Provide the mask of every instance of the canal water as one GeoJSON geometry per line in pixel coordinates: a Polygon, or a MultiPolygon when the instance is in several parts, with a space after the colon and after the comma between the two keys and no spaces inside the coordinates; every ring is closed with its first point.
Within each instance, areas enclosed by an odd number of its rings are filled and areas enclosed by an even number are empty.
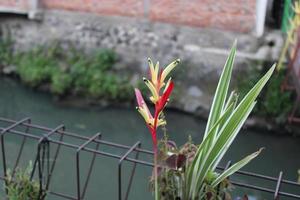
{"type": "MultiPolygon", "coordinates": [[[[102,139],[126,145],[132,145],[137,141],[142,141],[143,148],[151,149],[151,137],[141,118],[134,108],[99,108],[95,107],[81,108],[62,105],[54,101],[51,95],[34,91],[23,86],[19,82],[0,77],[0,116],[17,120],[27,117],[31,118],[34,123],[54,128],[58,125],[65,124],[68,131],[72,131],[89,137],[98,132],[102,133],[102,139]]],[[[300,167],[300,139],[283,135],[279,136],[274,134],[248,130],[242,130],[226,155],[223,164],[229,160],[236,161],[257,150],[261,147],[266,147],[261,155],[244,168],[245,170],[272,176],[278,176],[279,170],[284,171],[284,179],[297,180],[297,171],[300,167]]],[[[118,195],[117,180],[117,159],[98,157],[88,187],[85,199],[92,200],[116,200],[118,195]]],[[[188,115],[168,110],[166,116],[168,123],[167,127],[170,138],[179,144],[183,144],[187,139],[188,135],[191,135],[195,143],[200,143],[206,122],[188,115]]],[[[75,152],[71,149],[62,147],[54,173],[50,188],[55,191],[75,195],[76,190],[75,169],[75,152]]],[[[148,200],[153,199],[149,190],[148,180],[151,173],[151,168],[138,165],[130,193],[129,200],[148,200]]],[[[6,136],[6,146],[9,166],[11,167],[16,155],[21,139],[11,136],[6,136]]],[[[36,146],[36,142],[29,140],[26,144],[21,164],[25,167],[30,160],[34,160],[36,146]]],[[[272,199],[272,195],[269,195],[255,191],[236,188],[233,195],[240,195],[247,193],[251,199],[272,199]]],[[[82,152],[81,170],[82,174],[81,180],[84,181],[91,156],[82,152]]],[[[124,163],[123,179],[124,193],[132,165],[128,163],[124,163]]],[[[232,180],[248,183],[253,183],[254,180],[233,175],[232,180]]],[[[101,146],[100,150],[122,154],[124,151],[101,146]]],[[[256,184],[274,189],[275,183],[256,182],[256,184]]],[[[299,189],[282,187],[290,192],[300,193],[299,189]]],[[[49,199],[57,200],[61,198],[49,195],[49,199]]],[[[82,141],[69,141],[80,145],[82,141]]],[[[143,156],[144,160],[150,159],[143,156]]]]}

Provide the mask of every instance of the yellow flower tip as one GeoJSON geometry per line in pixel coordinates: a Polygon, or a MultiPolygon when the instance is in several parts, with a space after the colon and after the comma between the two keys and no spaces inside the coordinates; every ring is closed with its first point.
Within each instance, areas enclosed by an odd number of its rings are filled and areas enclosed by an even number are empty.
{"type": "Polygon", "coordinates": [[[153,97],[155,96],[150,96],[149,98],[152,103],[155,104],[158,102],[158,98],[153,97]]]}
{"type": "Polygon", "coordinates": [[[151,97],[149,98],[151,102],[155,104],[156,102],[155,98],[153,96],[149,96],[151,97]]]}
{"type": "Polygon", "coordinates": [[[158,122],[158,126],[165,126],[167,123],[165,120],[161,119],[159,119],[158,122]]]}
{"type": "Polygon", "coordinates": [[[155,75],[158,76],[159,68],[160,64],[159,61],[157,61],[155,67],[155,75]]]}
{"type": "Polygon", "coordinates": [[[151,67],[154,67],[153,64],[152,60],[150,59],[152,58],[148,58],[147,61],[148,61],[148,65],[151,67]]]}
{"type": "Polygon", "coordinates": [[[170,63],[163,71],[161,75],[161,82],[164,82],[165,79],[172,70],[179,64],[180,60],[181,59],[176,59],[176,60],[170,63]]]}

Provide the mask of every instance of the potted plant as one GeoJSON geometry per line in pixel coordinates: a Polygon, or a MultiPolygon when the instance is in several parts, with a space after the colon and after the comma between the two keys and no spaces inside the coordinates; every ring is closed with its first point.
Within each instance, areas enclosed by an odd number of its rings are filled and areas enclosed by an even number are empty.
{"type": "Polygon", "coordinates": [[[221,173],[216,172],[216,168],[232,143],[255,105],[257,97],[269,79],[275,68],[274,64],[268,71],[253,87],[245,96],[244,98],[239,101],[238,96],[234,91],[229,94],[229,87],[233,66],[236,50],[236,42],[235,42],[228,57],[219,80],[212,104],[202,142],[199,144],[194,144],[191,139],[179,149],[174,142],[169,141],[167,135],[160,141],[158,141],[157,134],[157,129],[166,125],[166,120],[163,114],[165,106],[168,102],[174,86],[172,79],[168,77],[170,73],[180,61],[176,60],[170,64],[163,70],[159,70],[159,63],[155,64],[148,58],[151,78],[142,78],[150,91],[151,95],[149,99],[154,105],[154,113],[150,111],[139,89],[135,89],[135,93],[138,105],[137,110],[144,119],[152,137],[154,156],[154,166],[152,182],[155,195],[155,200],[168,200],[172,199],[181,200],[227,199],[231,199],[228,190],[230,183],[226,178],[244,166],[257,156],[258,156],[262,149],[249,155],[233,165],[221,173]]]}

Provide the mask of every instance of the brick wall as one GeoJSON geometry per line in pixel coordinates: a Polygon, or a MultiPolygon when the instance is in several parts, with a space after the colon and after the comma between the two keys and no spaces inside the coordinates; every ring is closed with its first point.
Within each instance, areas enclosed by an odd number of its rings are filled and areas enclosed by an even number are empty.
{"type": "Polygon", "coordinates": [[[23,8],[21,9],[27,9],[29,6],[29,1],[27,0],[0,0],[0,7],[10,7],[18,9],[21,8],[19,9],[23,8]]]}
{"type": "MultiPolygon", "coordinates": [[[[255,26],[255,0],[40,0],[40,7],[44,9],[54,9],[87,12],[96,13],[102,15],[116,15],[136,17],[146,17],[152,21],[157,21],[201,27],[209,27],[235,31],[240,32],[249,32],[253,30],[255,26]]],[[[29,0],[1,0],[0,5],[5,4],[14,4],[14,2],[20,2],[31,1],[29,0]]]]}
{"type": "Polygon", "coordinates": [[[144,9],[143,8],[144,4],[142,0],[41,0],[41,6],[45,8],[52,9],[62,9],[76,11],[90,12],[105,15],[113,15],[136,16],[143,16],[144,9]]]}
{"type": "Polygon", "coordinates": [[[255,24],[255,0],[187,0],[189,1],[183,0],[172,1],[170,0],[152,0],[151,5],[150,12],[150,16],[151,20],[168,22],[184,24],[203,27],[211,27],[231,30],[245,32],[250,31],[254,28],[255,24]]]}

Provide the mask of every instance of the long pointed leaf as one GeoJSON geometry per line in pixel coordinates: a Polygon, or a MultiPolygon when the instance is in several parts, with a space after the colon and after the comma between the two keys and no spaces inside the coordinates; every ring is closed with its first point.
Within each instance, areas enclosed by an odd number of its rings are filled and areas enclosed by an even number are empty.
{"type": "Polygon", "coordinates": [[[204,134],[204,138],[206,137],[208,133],[220,116],[224,106],[230,82],[232,71],[236,50],[236,41],[235,41],[232,47],[229,55],[224,66],[223,71],[220,77],[215,94],[211,108],[207,123],[206,129],[204,134]]]}
{"type": "Polygon", "coordinates": [[[204,165],[197,175],[196,191],[193,191],[193,197],[195,197],[197,192],[201,186],[209,170],[213,170],[212,165],[216,166],[229,147],[239,131],[245,121],[252,110],[255,104],[254,102],[257,97],[264,86],[272,74],[275,68],[275,64],[271,68],[257,83],[248,93],[240,103],[229,118],[222,128],[214,145],[210,150],[209,154],[206,154],[206,158],[202,161],[204,165]]]}
{"type": "MultiPolygon", "coordinates": [[[[234,112],[240,113],[243,108],[243,105],[246,105],[247,103],[251,104],[255,101],[257,97],[260,93],[266,83],[269,79],[273,72],[276,66],[275,63],[268,71],[256,84],[247,94],[240,103],[234,112]]],[[[233,141],[235,137],[236,136],[231,136],[231,142],[228,142],[227,146],[224,147],[223,151],[219,156],[219,157],[214,163],[212,170],[215,170],[216,167],[219,163],[222,158],[233,141]]],[[[226,125],[222,126],[225,127],[225,126],[226,125]]],[[[223,128],[222,130],[220,132],[222,132],[223,128]]],[[[221,136],[222,133],[220,133],[221,136]]]]}
{"type": "Polygon", "coordinates": [[[224,179],[233,174],[237,171],[239,170],[246,165],[252,160],[260,154],[262,150],[262,148],[256,152],[253,153],[249,155],[243,159],[236,163],[226,170],[220,175],[215,179],[211,185],[213,186],[211,187],[215,187],[224,180],[224,179]]]}
{"type": "MultiPolygon", "coordinates": [[[[232,114],[230,120],[234,122],[234,121],[237,123],[232,126],[232,130],[226,132],[226,136],[230,138],[222,138],[217,141],[218,142],[219,140],[219,143],[214,145],[210,152],[207,153],[205,159],[202,160],[203,165],[196,176],[197,177],[197,181],[196,186],[197,190],[194,190],[193,197],[195,197],[201,186],[202,185],[209,170],[212,170],[211,166],[213,165],[214,161],[219,160],[221,160],[221,157],[219,155],[223,152],[226,147],[228,147],[228,143],[231,143],[234,139],[234,138],[238,133],[244,123],[254,107],[255,103],[253,102],[252,104],[247,107],[238,115],[237,116],[232,114]]],[[[225,136],[225,132],[224,131],[223,136],[225,136]]]]}
{"type": "MultiPolygon", "coordinates": [[[[235,108],[234,114],[239,115],[241,114],[241,110],[242,111],[244,106],[248,104],[252,104],[255,100],[266,83],[272,74],[275,68],[275,65],[273,65],[270,69],[257,83],[248,93],[240,103],[236,109],[235,108]]],[[[223,142],[224,139],[227,143],[228,147],[226,149],[226,146],[223,146],[223,149],[225,152],[219,154],[220,157],[224,157],[223,156],[228,148],[231,144],[234,139],[232,135],[228,137],[226,137],[227,134],[225,133],[223,138],[222,132],[225,132],[230,131],[231,127],[230,126],[235,122],[231,123],[227,122],[229,123],[229,126],[225,127],[227,125],[225,124],[223,129],[220,132],[220,141],[218,138],[219,143],[223,142]],[[225,140],[230,140],[228,141],[225,140]]],[[[221,158],[218,159],[218,162],[215,162],[214,165],[213,170],[214,170],[221,158]]]]}
{"type": "MultiPolygon", "coordinates": [[[[191,188],[193,187],[195,182],[196,182],[196,177],[193,175],[196,175],[201,168],[199,170],[200,163],[202,163],[201,160],[202,156],[203,158],[203,153],[209,151],[204,151],[204,148],[207,147],[214,134],[215,129],[220,125],[220,123],[224,121],[224,118],[228,116],[228,113],[232,112],[233,104],[232,102],[231,106],[230,104],[227,109],[215,124],[212,128],[208,135],[202,142],[199,146],[197,150],[195,158],[192,163],[187,170],[188,170],[188,177],[187,175],[188,180],[186,181],[188,185],[187,188],[191,188]]],[[[190,192],[191,194],[191,191],[190,192]]]]}

